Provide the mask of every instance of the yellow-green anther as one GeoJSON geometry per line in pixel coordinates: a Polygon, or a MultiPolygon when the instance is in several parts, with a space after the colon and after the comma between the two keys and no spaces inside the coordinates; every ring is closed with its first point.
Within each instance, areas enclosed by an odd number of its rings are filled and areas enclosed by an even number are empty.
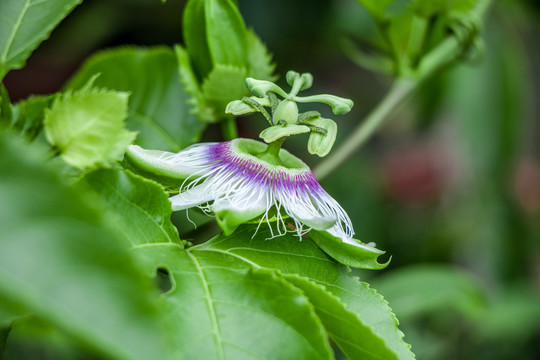
{"type": "Polygon", "coordinates": [[[298,117],[298,107],[295,101],[289,100],[283,100],[277,107],[273,115],[273,124],[277,124],[281,122],[284,122],[288,124],[296,124],[298,117]]]}
{"type": "Polygon", "coordinates": [[[309,127],[304,125],[288,124],[286,125],[278,125],[267,128],[260,133],[259,137],[263,139],[266,143],[270,143],[275,141],[281,138],[303,133],[306,133],[310,131],[309,127]]]}
{"type": "Polygon", "coordinates": [[[352,100],[332,95],[324,94],[319,95],[315,95],[303,97],[295,97],[295,101],[300,102],[319,102],[324,103],[330,105],[334,114],[339,115],[345,114],[349,112],[352,108],[354,104],[352,100]]]}
{"type": "Polygon", "coordinates": [[[337,124],[333,120],[320,117],[315,119],[309,120],[304,122],[315,127],[321,128],[326,130],[326,135],[319,132],[312,130],[308,142],[308,150],[310,154],[315,154],[321,157],[325,156],[329,153],[332,148],[336,138],[337,132],[337,124]]]}
{"type": "Polygon", "coordinates": [[[269,81],[263,80],[258,80],[251,78],[246,78],[246,85],[250,92],[259,97],[265,97],[268,92],[273,92],[283,97],[287,97],[287,94],[280,87],[273,83],[269,81]]]}

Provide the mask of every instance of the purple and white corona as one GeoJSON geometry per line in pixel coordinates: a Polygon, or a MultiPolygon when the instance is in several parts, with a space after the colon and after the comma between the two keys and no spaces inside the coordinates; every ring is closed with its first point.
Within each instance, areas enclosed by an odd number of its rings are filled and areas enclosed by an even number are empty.
{"type": "Polygon", "coordinates": [[[280,149],[278,155],[278,165],[261,158],[267,149],[267,145],[258,141],[247,139],[236,139],[228,142],[196,144],[178,153],[165,152],[154,150],[145,150],[137,146],[131,146],[129,150],[130,156],[158,171],[161,170],[185,179],[179,193],[170,198],[173,210],[180,210],[196,207],[215,214],[220,225],[226,233],[232,233],[239,224],[255,219],[259,219],[259,226],[267,222],[273,236],[284,235],[288,230],[286,223],[287,216],[294,224],[294,230],[299,236],[311,229],[325,230],[349,244],[358,245],[352,238],[354,234],[351,222],[345,211],[320,185],[307,165],[284,149],[280,149]]]}

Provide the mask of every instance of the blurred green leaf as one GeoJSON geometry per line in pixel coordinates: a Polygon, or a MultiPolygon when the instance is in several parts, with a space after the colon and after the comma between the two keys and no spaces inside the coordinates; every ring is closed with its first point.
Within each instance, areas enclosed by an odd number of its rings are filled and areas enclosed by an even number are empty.
{"type": "Polygon", "coordinates": [[[117,228],[119,233],[123,233],[127,240],[133,244],[150,243],[171,243],[180,244],[177,228],[173,226],[170,220],[172,209],[166,193],[160,185],[151,180],[147,180],[128,171],[108,169],[100,169],[85,176],[85,183],[102,196],[106,202],[106,215],[110,220],[111,224],[117,228]]]}
{"type": "Polygon", "coordinates": [[[45,159],[38,151],[15,143],[0,135],[0,168],[9,170],[0,172],[0,196],[4,205],[0,208],[0,227],[2,231],[0,242],[0,296],[15,303],[61,329],[105,357],[119,359],[167,359],[169,351],[164,345],[164,337],[157,320],[158,310],[155,306],[156,297],[150,285],[137,270],[130,255],[125,251],[126,247],[113,232],[105,228],[98,212],[83,199],[84,194],[62,185],[51,169],[43,164],[45,159]]]}
{"type": "Polygon", "coordinates": [[[391,304],[393,309],[400,319],[404,320],[422,315],[445,310],[451,310],[472,318],[478,315],[485,308],[484,292],[473,276],[462,270],[444,265],[413,265],[406,268],[399,268],[373,279],[371,283],[391,304]]]}
{"type": "Polygon", "coordinates": [[[450,12],[465,12],[471,9],[475,4],[477,0],[413,0],[412,6],[413,10],[421,16],[426,17],[431,17],[435,15],[444,14],[450,12]]]}
{"type": "Polygon", "coordinates": [[[200,81],[206,77],[213,67],[210,53],[207,42],[206,18],[205,11],[205,0],[189,0],[185,8],[183,16],[183,34],[185,45],[193,66],[195,73],[200,81]]]}
{"type": "MultiPolygon", "coordinates": [[[[242,226],[231,236],[220,235],[205,243],[190,249],[191,253],[219,253],[230,256],[253,266],[278,270],[286,276],[290,275],[304,277],[322,286],[341,301],[345,308],[356,315],[341,323],[341,328],[334,323],[335,319],[343,316],[343,308],[321,308],[335,303],[336,299],[330,295],[321,293],[318,289],[313,289],[311,285],[306,285],[304,291],[312,291],[312,295],[321,295],[316,299],[310,299],[315,306],[322,306],[318,311],[326,311],[325,315],[320,315],[333,339],[343,350],[353,354],[358,354],[373,350],[374,354],[364,354],[362,358],[389,359],[389,350],[399,359],[413,359],[414,355],[410,352],[410,346],[403,341],[403,334],[397,327],[397,321],[384,299],[367,285],[350,276],[348,269],[332,260],[308,238],[302,238],[301,242],[296,235],[289,234],[268,240],[271,236],[270,230],[262,229],[253,237],[256,226],[242,226]],[[381,339],[386,347],[371,347],[371,344],[380,344],[381,339]],[[354,328],[358,331],[348,331],[354,328]]],[[[291,278],[291,281],[300,287],[301,282],[291,278]]]]}
{"type": "Polygon", "coordinates": [[[216,115],[214,109],[206,105],[206,101],[202,93],[196,76],[192,68],[187,51],[179,45],[175,45],[175,52],[178,62],[179,72],[187,94],[188,94],[192,97],[186,101],[189,104],[193,106],[190,112],[196,114],[200,121],[208,122],[212,122],[216,121],[216,115]]]}
{"type": "Polygon", "coordinates": [[[205,0],[206,39],[213,64],[215,66],[219,64],[231,65],[243,68],[247,68],[247,31],[243,20],[235,4],[229,0],[205,0]]]}
{"type": "Polygon", "coordinates": [[[2,0],[0,3],[0,80],[2,80],[6,73],[13,69],[19,69],[23,67],[26,60],[32,52],[43,40],[47,39],[52,30],[75,6],[79,4],[82,0],[2,0]]]}
{"type": "Polygon", "coordinates": [[[286,281],[274,271],[261,269],[239,269],[233,265],[236,258],[216,252],[194,251],[185,251],[176,245],[163,243],[152,246],[145,244],[135,245],[135,251],[142,259],[146,259],[148,272],[153,273],[159,268],[165,268],[171,277],[174,287],[164,295],[162,306],[166,308],[172,321],[171,330],[176,339],[176,354],[179,358],[192,359],[326,359],[333,358],[326,334],[310,303],[303,292],[286,281]]]}
{"type": "Polygon", "coordinates": [[[22,135],[27,139],[31,141],[35,140],[41,132],[43,128],[43,123],[46,109],[50,106],[56,96],[57,95],[52,95],[48,96],[32,96],[25,100],[17,103],[13,107],[13,112],[12,129],[22,135]]]}
{"type": "Polygon", "coordinates": [[[68,164],[81,169],[87,169],[116,160],[120,160],[126,147],[133,142],[136,134],[124,129],[124,122],[127,116],[128,93],[96,89],[83,89],[75,92],[68,92],[56,98],[50,108],[45,111],[45,118],[44,122],[45,132],[48,141],[59,150],[62,157],[68,164]]]}
{"type": "Polygon", "coordinates": [[[197,120],[197,116],[191,112],[187,103],[189,97],[180,79],[176,57],[171,49],[164,47],[153,48],[121,48],[105,51],[91,57],[68,83],[67,88],[76,89],[81,87],[96,74],[101,74],[95,81],[95,86],[122,91],[130,92],[129,111],[127,125],[129,129],[139,131],[135,143],[147,148],[166,150],[175,152],[195,142],[199,139],[205,124],[197,120]]]}
{"type": "Polygon", "coordinates": [[[244,96],[249,94],[245,84],[246,74],[245,69],[230,65],[225,65],[217,64],[202,84],[202,90],[206,103],[210,105],[214,108],[218,118],[225,116],[225,109],[228,103],[233,100],[240,99],[244,96]]]}
{"type": "Polygon", "coordinates": [[[274,74],[276,64],[272,62],[272,56],[265,45],[252,30],[248,30],[247,35],[247,60],[249,71],[249,75],[254,78],[273,81],[277,78],[274,74]]]}
{"type": "Polygon", "coordinates": [[[12,112],[12,106],[10,98],[6,88],[3,84],[0,84],[0,127],[6,128],[11,127],[13,115],[12,112]]]}
{"type": "Polygon", "coordinates": [[[372,16],[378,20],[381,20],[385,18],[385,14],[387,7],[391,4],[397,0],[356,0],[361,4],[367,9],[372,16]]]}

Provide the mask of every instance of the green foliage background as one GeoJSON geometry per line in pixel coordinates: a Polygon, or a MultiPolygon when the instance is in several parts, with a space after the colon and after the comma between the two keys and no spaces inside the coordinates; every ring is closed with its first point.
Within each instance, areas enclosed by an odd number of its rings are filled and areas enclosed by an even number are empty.
{"type": "MultiPolygon", "coordinates": [[[[196,232],[183,214],[172,214],[181,235],[167,220],[171,215],[162,187],[118,166],[93,171],[75,188],[64,184],[77,175],[57,158],[52,163],[42,135],[40,117],[44,109],[61,100],[50,95],[62,89],[78,93],[99,68],[103,72],[93,83],[116,94],[129,94],[129,108],[116,118],[130,130],[139,132],[136,143],[149,148],[177,151],[198,140],[221,140],[219,125],[206,125],[221,119],[207,108],[224,106],[219,80],[243,78],[249,70],[264,75],[273,72],[260,41],[250,35],[249,40],[258,50],[248,56],[239,49],[223,52],[221,39],[214,39],[212,57],[186,75],[186,54],[208,51],[182,35],[184,1],[127,0],[87,1],[75,8],[18,72],[36,45],[26,37],[42,39],[79,1],[19,1],[14,11],[49,22],[26,22],[29,27],[11,40],[0,39],[0,76],[4,76],[0,120],[10,117],[10,127],[34,142],[32,147],[6,132],[0,138],[0,347],[8,359],[195,358],[277,358],[276,351],[284,358],[412,358],[407,343],[419,359],[537,359],[540,355],[537,343],[540,332],[539,264],[540,258],[540,145],[538,92],[540,51],[538,42],[540,6],[534,1],[496,1],[484,24],[485,53],[432,77],[392,115],[385,127],[360,151],[322,181],[322,185],[350,214],[359,240],[375,243],[393,258],[384,271],[352,270],[332,261],[313,241],[284,237],[267,241],[263,230],[252,240],[249,224],[230,237],[221,236],[213,220],[192,211],[191,218],[200,225],[196,232]],[[220,333],[217,322],[231,331],[220,333]],[[198,244],[185,250],[186,240],[198,244]],[[102,51],[81,66],[89,55],[102,51]]],[[[239,0],[238,5],[245,22],[273,53],[279,75],[290,69],[315,75],[314,91],[340,94],[356,101],[354,110],[339,121],[338,145],[382,97],[391,79],[358,66],[374,69],[358,49],[385,48],[369,12],[381,19],[400,12],[401,2],[344,0],[286,1],[239,0]]],[[[469,1],[438,1],[425,8],[415,7],[417,14],[429,17],[449,5],[467,9],[469,1]]],[[[240,136],[256,138],[264,123],[254,117],[238,120],[240,136]]],[[[303,141],[284,145],[314,167],[320,159],[308,155],[303,141]]],[[[0,32],[16,21],[0,1],[0,32]]],[[[399,38],[412,19],[404,19],[389,30],[396,41],[413,41],[399,38]]],[[[375,60],[378,72],[391,73],[385,58],[375,60]]],[[[245,31],[239,24],[226,37],[245,31]]],[[[244,89],[233,87],[225,91],[240,95],[244,89]]],[[[117,159],[113,152],[97,163],[117,159]]]]}

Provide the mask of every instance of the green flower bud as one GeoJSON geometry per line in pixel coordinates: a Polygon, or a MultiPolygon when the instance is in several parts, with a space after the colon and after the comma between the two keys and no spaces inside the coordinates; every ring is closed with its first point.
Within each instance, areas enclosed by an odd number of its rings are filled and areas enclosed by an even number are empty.
{"type": "Polygon", "coordinates": [[[288,124],[296,124],[298,117],[298,107],[295,101],[289,100],[283,100],[277,107],[273,115],[273,121],[275,125],[281,122],[284,122],[288,124]]]}

